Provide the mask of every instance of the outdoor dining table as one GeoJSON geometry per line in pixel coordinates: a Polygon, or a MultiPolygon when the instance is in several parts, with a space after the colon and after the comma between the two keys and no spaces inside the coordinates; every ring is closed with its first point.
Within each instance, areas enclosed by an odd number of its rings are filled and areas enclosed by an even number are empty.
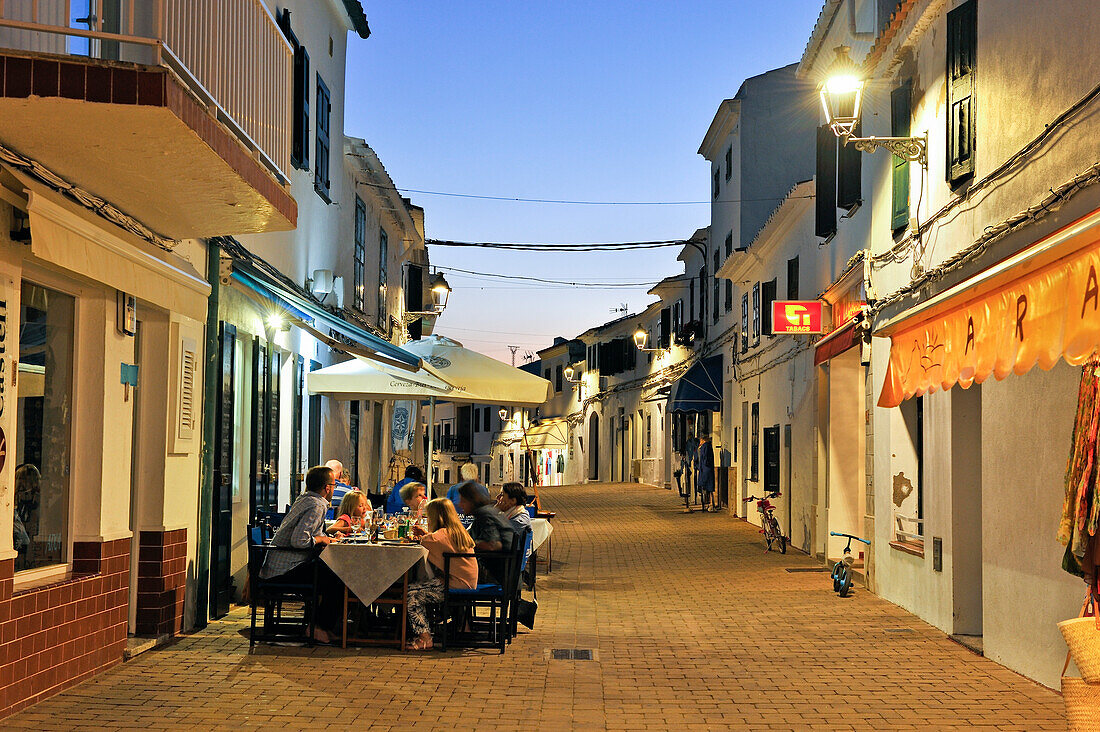
{"type": "Polygon", "coordinates": [[[532,552],[536,551],[542,544],[547,543],[547,560],[546,558],[547,572],[550,573],[552,566],[552,546],[548,541],[553,530],[553,527],[549,520],[544,518],[531,518],[532,543],[531,548],[532,552]]]}
{"type": "MultiPolygon", "coordinates": [[[[365,540],[350,539],[330,544],[321,553],[321,558],[345,585],[345,595],[342,646],[347,646],[347,608],[350,592],[362,605],[385,604],[397,606],[399,614],[398,625],[400,629],[400,639],[394,639],[403,651],[406,645],[405,614],[410,576],[431,577],[431,572],[427,561],[428,551],[418,544],[379,543],[372,544],[365,540]],[[397,582],[401,582],[401,594],[392,598],[382,598],[383,594],[397,582]]],[[[379,641],[356,641],[366,643],[379,641]]]]}

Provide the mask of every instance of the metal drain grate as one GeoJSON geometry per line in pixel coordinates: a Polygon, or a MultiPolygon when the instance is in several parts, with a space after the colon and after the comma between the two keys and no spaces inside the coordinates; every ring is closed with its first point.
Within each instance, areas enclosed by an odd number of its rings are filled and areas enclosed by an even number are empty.
{"type": "Polygon", "coordinates": [[[800,568],[787,568],[785,571],[789,573],[801,573],[824,572],[830,572],[831,570],[826,567],[802,567],[800,568]]]}
{"type": "Polygon", "coordinates": [[[589,649],[551,649],[549,653],[552,660],[566,660],[589,661],[594,660],[594,652],[589,649]]]}
{"type": "Polygon", "coordinates": [[[900,633],[905,634],[914,632],[914,629],[910,628],[887,628],[883,630],[888,633],[900,633]]]}

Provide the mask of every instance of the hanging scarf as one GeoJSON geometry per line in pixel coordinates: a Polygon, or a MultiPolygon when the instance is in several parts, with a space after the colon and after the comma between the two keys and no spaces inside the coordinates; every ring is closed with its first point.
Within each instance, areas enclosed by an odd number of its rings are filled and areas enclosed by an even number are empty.
{"type": "Polygon", "coordinates": [[[1080,573],[1080,558],[1084,556],[1090,537],[1094,536],[1100,523],[1100,500],[1096,500],[1100,473],[1096,457],[1097,436],[1100,431],[1100,379],[1097,374],[1100,367],[1100,359],[1094,357],[1084,365],[1079,390],[1077,411],[1074,422],[1073,440],[1065,477],[1065,494],[1062,516],[1059,526],[1058,540],[1068,548],[1063,564],[1065,569],[1075,574],[1080,573]]]}

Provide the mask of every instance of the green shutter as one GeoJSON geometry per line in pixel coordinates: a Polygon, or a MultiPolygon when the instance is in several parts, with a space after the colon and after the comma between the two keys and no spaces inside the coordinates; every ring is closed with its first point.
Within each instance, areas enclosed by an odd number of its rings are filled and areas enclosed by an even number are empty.
{"type": "Polygon", "coordinates": [[[974,113],[974,72],[976,53],[976,0],[969,0],[947,14],[947,107],[948,111],[946,179],[953,185],[975,173],[974,155],[976,144],[974,113]]]}
{"type": "Polygon", "coordinates": [[[832,236],[837,231],[836,198],[837,149],[837,136],[827,124],[817,129],[817,148],[815,186],[816,184],[815,219],[815,235],[824,238],[832,236]]]}
{"type": "MultiPolygon", "coordinates": [[[[908,224],[909,212],[910,174],[908,162],[896,156],[892,156],[892,207],[891,228],[896,231],[903,228],[908,224]]],[[[898,137],[906,137],[910,135],[911,103],[911,82],[908,81],[891,92],[891,135],[898,137]]]]}

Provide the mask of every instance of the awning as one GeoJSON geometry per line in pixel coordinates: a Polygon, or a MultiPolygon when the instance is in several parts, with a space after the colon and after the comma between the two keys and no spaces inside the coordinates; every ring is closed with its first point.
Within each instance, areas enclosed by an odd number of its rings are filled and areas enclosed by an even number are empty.
{"type": "Polygon", "coordinates": [[[532,450],[553,449],[566,449],[568,445],[568,428],[565,419],[547,420],[527,429],[526,434],[527,448],[532,450]]]}
{"type": "Polygon", "coordinates": [[[820,365],[837,356],[860,343],[860,338],[854,321],[850,321],[846,324],[829,333],[815,344],[814,365],[820,365]]]}
{"type": "MultiPolygon", "coordinates": [[[[348,341],[383,357],[389,361],[416,368],[421,363],[418,357],[387,341],[332,314],[269,278],[240,266],[235,263],[231,278],[246,288],[277,304],[305,324],[329,329],[348,341]]],[[[328,334],[321,332],[314,333],[325,342],[333,340],[328,334]]]]}
{"type": "Polygon", "coordinates": [[[892,323],[884,332],[891,337],[890,359],[878,406],[893,407],[910,397],[984,381],[990,375],[999,380],[1013,373],[1022,375],[1036,365],[1048,371],[1061,358],[1073,365],[1083,364],[1100,346],[1100,210],[952,289],[925,305],[920,315],[892,323]]]}
{"type": "Polygon", "coordinates": [[[722,382],[723,366],[721,354],[716,354],[695,363],[677,382],[674,388],[669,412],[689,412],[722,411],[722,382]]]}

